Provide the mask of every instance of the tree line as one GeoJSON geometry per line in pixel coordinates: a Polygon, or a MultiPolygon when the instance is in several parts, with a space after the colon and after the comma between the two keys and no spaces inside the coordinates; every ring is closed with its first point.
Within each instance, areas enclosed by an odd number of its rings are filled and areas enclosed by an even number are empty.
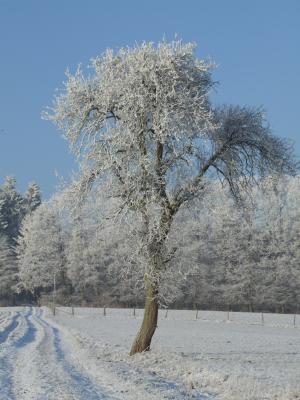
{"type": "MultiPolygon", "coordinates": [[[[270,177],[260,182],[259,188],[253,188],[252,198],[241,207],[237,206],[228,192],[222,188],[220,182],[212,180],[207,191],[205,201],[208,205],[203,213],[203,204],[197,201],[180,212],[168,239],[167,252],[170,256],[170,269],[161,276],[160,306],[201,309],[227,309],[252,311],[298,312],[300,292],[300,211],[297,205],[300,199],[300,178],[285,177],[275,180],[270,177]]],[[[1,228],[0,241],[1,303],[52,301],[53,287],[55,278],[57,303],[69,304],[126,307],[142,307],[144,303],[142,288],[143,275],[134,251],[134,236],[128,233],[140,229],[132,216],[125,219],[122,224],[116,223],[111,213],[114,206],[99,189],[92,192],[85,204],[74,212],[72,195],[67,189],[53,196],[49,201],[42,203],[38,184],[31,184],[24,196],[17,192],[14,178],[8,178],[0,188],[0,212],[1,228]]]]}

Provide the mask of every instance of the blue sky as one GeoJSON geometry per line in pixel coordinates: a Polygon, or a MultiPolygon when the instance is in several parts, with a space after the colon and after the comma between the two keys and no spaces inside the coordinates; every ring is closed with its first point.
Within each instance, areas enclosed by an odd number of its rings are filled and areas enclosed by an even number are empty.
{"type": "Polygon", "coordinates": [[[16,176],[20,190],[25,190],[27,183],[34,180],[39,183],[46,198],[54,192],[58,182],[54,171],[67,178],[77,167],[67,145],[51,122],[41,120],[41,111],[51,104],[56,88],[61,88],[67,66],[74,71],[78,63],[88,64],[90,58],[100,54],[108,47],[117,48],[146,40],[156,42],[163,38],[172,39],[176,33],[185,41],[193,41],[198,44],[197,55],[201,57],[210,57],[219,66],[214,72],[214,78],[219,83],[212,99],[218,104],[225,103],[264,106],[275,134],[292,139],[295,143],[296,155],[300,156],[299,92],[300,88],[300,0],[188,0],[184,1],[170,0],[126,0],[103,1],[99,0],[0,0],[0,183],[7,174],[16,176]]]}

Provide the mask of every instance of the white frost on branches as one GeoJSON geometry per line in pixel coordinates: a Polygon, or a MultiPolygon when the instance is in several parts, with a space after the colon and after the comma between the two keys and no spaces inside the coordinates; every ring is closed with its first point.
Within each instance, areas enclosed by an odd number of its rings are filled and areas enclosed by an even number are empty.
{"type": "MultiPolygon", "coordinates": [[[[85,77],[80,67],[73,76],[68,72],[64,91],[55,98],[53,109],[43,116],[54,122],[67,138],[81,165],[81,176],[75,187],[76,198],[82,199],[94,184],[98,184],[117,207],[115,217],[124,215],[135,216],[132,229],[136,242],[132,249],[133,267],[139,266],[146,283],[157,293],[164,275],[171,280],[175,275],[169,271],[174,250],[168,251],[167,244],[178,211],[197,197],[203,199],[210,181],[218,177],[228,184],[235,199],[239,200],[255,179],[273,173],[289,173],[295,171],[289,144],[284,140],[274,137],[266,121],[264,111],[255,108],[228,106],[215,109],[210,103],[209,94],[213,84],[211,77],[211,64],[194,56],[195,44],[176,42],[158,44],[146,43],[114,52],[110,50],[91,61],[92,74],[85,77]]],[[[204,200],[202,205],[204,214],[207,206],[204,200]]]]}
{"type": "Polygon", "coordinates": [[[52,289],[55,278],[58,285],[64,282],[65,269],[65,261],[62,231],[56,210],[48,204],[44,203],[37,208],[33,213],[26,216],[22,224],[17,247],[19,270],[19,278],[22,286],[33,293],[41,289],[52,289]]]}

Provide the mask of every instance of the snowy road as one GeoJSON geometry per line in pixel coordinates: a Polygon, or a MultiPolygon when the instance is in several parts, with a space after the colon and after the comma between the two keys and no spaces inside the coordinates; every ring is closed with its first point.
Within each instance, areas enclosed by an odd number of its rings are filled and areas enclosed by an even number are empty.
{"type": "Polygon", "coordinates": [[[0,313],[0,400],[90,400],[137,399],[149,400],[170,399],[192,399],[205,400],[209,398],[194,391],[193,395],[189,393],[183,385],[170,380],[164,379],[156,374],[121,362],[106,361],[86,349],[74,336],[70,331],[47,316],[49,312],[44,309],[27,307],[2,309],[0,313]]]}
{"type": "Polygon", "coordinates": [[[8,312],[1,315],[0,320],[0,400],[7,400],[45,400],[56,399],[67,400],[72,399],[79,400],[117,399],[114,395],[104,388],[95,383],[78,367],[69,360],[67,351],[64,347],[59,330],[43,319],[41,310],[27,308],[16,312],[8,312]]]}

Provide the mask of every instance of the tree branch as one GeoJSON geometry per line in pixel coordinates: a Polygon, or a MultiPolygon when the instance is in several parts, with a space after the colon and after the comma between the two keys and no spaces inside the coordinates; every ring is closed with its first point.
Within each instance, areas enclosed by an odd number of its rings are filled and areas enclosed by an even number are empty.
{"type": "Polygon", "coordinates": [[[181,188],[176,195],[172,206],[176,213],[183,202],[184,202],[189,198],[194,196],[197,189],[203,177],[210,167],[213,166],[216,161],[227,151],[230,146],[230,139],[220,147],[218,151],[216,151],[200,169],[197,175],[185,188],[181,188]]]}

